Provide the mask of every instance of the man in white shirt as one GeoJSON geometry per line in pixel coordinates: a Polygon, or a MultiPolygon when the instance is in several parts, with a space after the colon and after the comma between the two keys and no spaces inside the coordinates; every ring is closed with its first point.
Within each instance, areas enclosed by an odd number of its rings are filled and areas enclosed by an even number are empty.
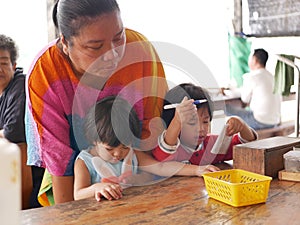
{"type": "Polygon", "coordinates": [[[265,66],[268,59],[268,53],[263,49],[255,49],[253,55],[249,59],[248,66],[249,64],[250,72],[243,75],[243,86],[241,89],[241,99],[245,104],[249,105],[249,109],[240,108],[236,108],[229,105],[226,106],[226,115],[230,116],[235,115],[240,117],[252,128],[257,130],[267,128],[271,128],[278,125],[280,123],[281,111],[281,94],[273,93],[274,81],[274,76],[270,72],[266,70],[265,66]]]}

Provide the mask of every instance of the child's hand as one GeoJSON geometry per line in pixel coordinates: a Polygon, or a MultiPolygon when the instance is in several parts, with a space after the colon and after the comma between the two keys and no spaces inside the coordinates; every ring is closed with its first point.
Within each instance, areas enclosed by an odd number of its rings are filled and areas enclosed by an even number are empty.
{"type": "Polygon", "coordinates": [[[182,124],[186,123],[190,120],[195,117],[197,117],[197,109],[195,105],[193,104],[194,100],[192,99],[187,99],[187,97],[184,97],[182,101],[176,108],[174,119],[175,120],[179,123],[182,124]]]}
{"type": "Polygon", "coordinates": [[[233,116],[229,118],[227,122],[228,128],[227,126],[226,135],[228,136],[232,136],[232,135],[237,133],[240,132],[240,136],[245,140],[250,141],[256,140],[257,139],[257,135],[241,118],[236,116],[233,116]]]}
{"type": "Polygon", "coordinates": [[[119,184],[111,183],[99,183],[95,184],[95,197],[97,201],[101,201],[101,196],[102,196],[109,200],[115,199],[119,199],[122,198],[122,191],[123,191],[120,185],[119,184]]]}
{"type": "Polygon", "coordinates": [[[237,133],[242,131],[246,125],[243,120],[236,116],[233,116],[229,118],[227,122],[227,127],[226,134],[227,136],[231,136],[237,133]]]}
{"type": "Polygon", "coordinates": [[[176,145],[179,135],[181,131],[182,127],[183,124],[187,124],[190,120],[194,119],[194,120],[198,121],[197,109],[195,105],[196,104],[193,104],[194,100],[193,99],[189,99],[189,101],[187,97],[184,97],[181,103],[177,106],[175,110],[175,114],[173,118],[166,131],[164,138],[165,143],[166,143],[171,146],[176,145]]]}
{"type": "Polygon", "coordinates": [[[202,176],[202,174],[208,173],[210,172],[214,172],[219,171],[221,170],[217,167],[212,165],[208,165],[204,166],[198,166],[198,169],[196,175],[198,176],[202,176]]]}

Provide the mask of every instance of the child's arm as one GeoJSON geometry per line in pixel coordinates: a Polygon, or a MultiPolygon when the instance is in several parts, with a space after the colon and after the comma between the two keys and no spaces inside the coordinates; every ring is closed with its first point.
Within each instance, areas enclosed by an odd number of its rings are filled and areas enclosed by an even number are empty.
{"type": "Polygon", "coordinates": [[[149,155],[145,153],[140,151],[136,151],[136,156],[137,154],[138,160],[139,168],[144,171],[158,175],[167,177],[176,175],[183,176],[202,176],[203,173],[217,171],[220,169],[212,165],[201,166],[186,164],[179,162],[175,161],[163,162],[159,162],[149,155]]]}
{"type": "Polygon", "coordinates": [[[230,136],[239,132],[242,139],[249,141],[253,141],[257,139],[257,135],[255,133],[241,118],[236,116],[233,116],[229,118],[227,122],[228,125],[226,133],[229,137],[230,136]]]}
{"type": "Polygon", "coordinates": [[[195,105],[193,104],[194,100],[192,99],[187,100],[187,97],[184,97],[181,103],[176,107],[175,114],[165,133],[164,140],[168,145],[172,146],[177,144],[177,138],[178,138],[181,131],[181,124],[185,123],[187,121],[192,117],[197,115],[197,109],[195,105]]]}
{"type": "Polygon", "coordinates": [[[95,197],[97,201],[100,201],[102,196],[109,200],[116,199],[118,199],[122,197],[122,189],[120,185],[119,184],[111,183],[99,183],[91,184],[91,181],[90,174],[83,160],[79,159],[78,158],[75,162],[74,171],[74,199],[77,200],[91,197],[95,197]]]}

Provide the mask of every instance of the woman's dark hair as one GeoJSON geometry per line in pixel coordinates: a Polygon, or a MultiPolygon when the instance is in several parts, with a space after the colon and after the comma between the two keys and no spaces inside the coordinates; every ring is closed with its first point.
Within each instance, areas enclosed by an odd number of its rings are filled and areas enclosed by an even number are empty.
{"type": "MultiPolygon", "coordinates": [[[[185,96],[189,98],[187,99],[192,99],[196,100],[205,99],[207,100],[207,102],[200,104],[196,104],[197,108],[207,107],[209,112],[210,120],[212,120],[213,110],[213,104],[210,96],[207,90],[191,83],[183,83],[177,86],[176,86],[168,91],[165,97],[164,101],[164,105],[180,103],[185,96]]],[[[166,125],[166,127],[168,127],[175,114],[175,109],[165,109],[167,110],[163,110],[162,117],[162,118],[166,125]]]]}
{"type": "Polygon", "coordinates": [[[56,27],[62,34],[66,40],[70,41],[70,38],[77,35],[82,27],[86,25],[96,17],[103,15],[103,14],[112,12],[116,10],[120,11],[119,10],[119,6],[115,0],[58,0],[55,4],[53,9],[52,16],[53,21],[56,27]]]}
{"type": "Polygon", "coordinates": [[[13,39],[5,35],[1,34],[0,35],[0,48],[1,50],[5,50],[9,52],[10,56],[10,60],[12,64],[16,63],[16,62],[18,55],[18,49],[13,39]]]}
{"type": "Polygon", "coordinates": [[[132,106],[125,100],[119,97],[115,96],[110,96],[103,99],[98,102],[91,108],[86,117],[85,126],[85,131],[86,137],[91,144],[96,141],[100,141],[112,147],[116,147],[123,143],[126,146],[132,145],[137,147],[138,143],[134,140],[139,140],[141,132],[141,124],[136,112],[132,106]]]}

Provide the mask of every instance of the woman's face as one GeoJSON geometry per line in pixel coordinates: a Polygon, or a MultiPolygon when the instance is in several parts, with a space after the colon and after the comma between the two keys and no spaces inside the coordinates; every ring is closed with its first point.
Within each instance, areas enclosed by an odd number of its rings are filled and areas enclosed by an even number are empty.
{"type": "Polygon", "coordinates": [[[9,51],[0,49],[0,94],[7,87],[9,83],[13,78],[16,67],[16,64],[12,64],[9,51]]]}
{"type": "Polygon", "coordinates": [[[184,145],[194,149],[200,144],[203,142],[207,135],[210,127],[210,118],[209,114],[208,109],[207,107],[204,107],[197,109],[197,117],[192,119],[182,126],[182,128],[180,138],[181,141],[184,145]]]}
{"type": "Polygon", "coordinates": [[[126,39],[125,30],[120,15],[119,10],[99,16],[88,22],[86,26],[82,27],[78,35],[71,38],[71,44],[62,37],[63,50],[66,55],[68,55],[75,70],[76,74],[82,76],[86,72],[90,74],[104,78],[108,78],[115,70],[118,64],[124,55],[126,39]]]}

